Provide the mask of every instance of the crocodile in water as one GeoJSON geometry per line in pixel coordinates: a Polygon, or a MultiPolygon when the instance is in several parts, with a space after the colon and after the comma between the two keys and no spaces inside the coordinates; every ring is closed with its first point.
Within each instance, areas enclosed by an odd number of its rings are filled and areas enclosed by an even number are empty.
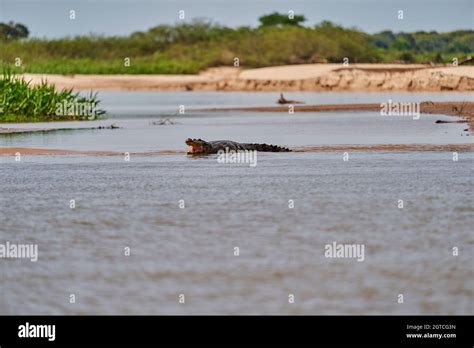
{"type": "Polygon", "coordinates": [[[191,148],[188,154],[198,155],[214,154],[218,153],[220,150],[225,151],[249,151],[254,150],[264,152],[290,152],[291,150],[287,148],[273,145],[264,144],[242,143],[227,140],[209,141],[205,141],[201,139],[194,139],[188,138],[185,142],[191,148]]]}

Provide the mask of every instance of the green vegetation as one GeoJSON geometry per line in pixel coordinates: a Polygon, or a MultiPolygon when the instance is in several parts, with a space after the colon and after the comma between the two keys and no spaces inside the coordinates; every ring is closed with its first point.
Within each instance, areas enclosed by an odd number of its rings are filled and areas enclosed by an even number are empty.
{"type": "Polygon", "coordinates": [[[307,21],[305,17],[301,15],[294,15],[293,13],[293,16],[281,14],[274,12],[274,13],[260,17],[260,20],[261,26],[276,26],[291,25],[300,26],[302,22],[303,22],[307,21]]]}
{"type": "MultiPolygon", "coordinates": [[[[450,63],[455,56],[460,61],[474,53],[474,30],[463,30],[446,33],[429,32],[397,33],[386,31],[371,35],[355,29],[344,28],[326,21],[314,26],[301,26],[306,18],[296,15],[291,19],[286,15],[273,13],[260,18],[260,26],[253,28],[248,27],[230,28],[204,21],[173,25],[161,25],[144,32],[136,32],[127,37],[110,37],[90,36],[50,40],[38,39],[25,39],[24,30],[22,35],[0,34],[0,65],[10,66],[16,72],[75,74],[194,74],[209,67],[233,65],[235,56],[239,58],[241,67],[252,68],[277,65],[326,62],[341,63],[344,57],[349,58],[351,63],[390,63],[395,62],[418,63],[450,63]],[[131,61],[128,67],[127,58],[131,61]]],[[[19,26],[10,22],[10,28],[19,26]]]]}
{"type": "Polygon", "coordinates": [[[32,85],[21,77],[16,76],[6,69],[0,79],[0,122],[35,122],[61,120],[89,120],[97,118],[105,112],[96,108],[99,102],[96,97],[96,95],[91,93],[88,97],[84,97],[70,90],[56,91],[54,85],[43,82],[39,85],[32,85]]]}
{"type": "Polygon", "coordinates": [[[16,24],[12,22],[8,22],[10,23],[0,23],[0,40],[3,41],[19,39],[28,37],[29,33],[28,29],[23,25],[18,23],[16,24]]]}

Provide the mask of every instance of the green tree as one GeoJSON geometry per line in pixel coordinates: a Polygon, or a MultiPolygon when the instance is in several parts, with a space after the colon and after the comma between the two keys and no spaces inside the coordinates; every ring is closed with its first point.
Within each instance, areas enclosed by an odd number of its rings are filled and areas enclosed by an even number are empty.
{"type": "Polygon", "coordinates": [[[388,49],[395,40],[395,36],[391,31],[387,30],[388,31],[383,31],[372,36],[372,40],[375,45],[376,46],[380,48],[387,49],[388,49]]]}
{"type": "Polygon", "coordinates": [[[301,23],[307,20],[303,15],[296,15],[292,16],[279,13],[275,12],[268,15],[266,15],[259,17],[260,25],[261,27],[270,26],[283,26],[287,25],[300,26],[300,22],[301,23]]]}
{"type": "Polygon", "coordinates": [[[398,50],[400,51],[411,50],[415,50],[416,48],[416,42],[412,35],[408,33],[398,33],[400,34],[396,34],[396,37],[394,42],[393,43],[393,47],[398,50]]]}
{"type": "Polygon", "coordinates": [[[8,23],[0,23],[0,39],[3,40],[9,40],[14,39],[27,38],[29,34],[29,31],[26,26],[22,25],[23,24],[10,22],[8,23]]]}
{"type": "Polygon", "coordinates": [[[415,62],[415,59],[413,55],[409,52],[404,52],[399,55],[399,59],[407,63],[411,63],[415,62]]]}
{"type": "Polygon", "coordinates": [[[434,58],[434,60],[433,58],[434,63],[443,63],[443,59],[442,55],[438,52],[434,58]]]}

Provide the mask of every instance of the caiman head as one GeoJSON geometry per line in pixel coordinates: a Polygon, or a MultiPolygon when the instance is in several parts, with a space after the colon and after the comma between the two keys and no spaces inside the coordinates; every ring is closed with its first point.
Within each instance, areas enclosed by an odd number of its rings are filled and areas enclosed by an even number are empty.
{"type": "Polygon", "coordinates": [[[188,153],[189,154],[206,154],[211,153],[212,145],[207,142],[201,139],[195,139],[187,138],[185,142],[187,145],[191,147],[188,153]]]}

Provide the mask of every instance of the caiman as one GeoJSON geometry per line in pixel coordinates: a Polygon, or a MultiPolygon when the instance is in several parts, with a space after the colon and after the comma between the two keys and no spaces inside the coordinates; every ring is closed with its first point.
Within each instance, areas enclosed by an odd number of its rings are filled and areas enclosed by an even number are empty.
{"type": "Polygon", "coordinates": [[[225,151],[249,151],[254,150],[262,152],[290,152],[291,150],[287,148],[273,145],[264,144],[244,143],[240,143],[232,141],[226,140],[209,141],[205,141],[201,139],[193,139],[189,138],[184,142],[191,148],[188,154],[198,155],[215,154],[219,152],[220,150],[225,151]]]}

